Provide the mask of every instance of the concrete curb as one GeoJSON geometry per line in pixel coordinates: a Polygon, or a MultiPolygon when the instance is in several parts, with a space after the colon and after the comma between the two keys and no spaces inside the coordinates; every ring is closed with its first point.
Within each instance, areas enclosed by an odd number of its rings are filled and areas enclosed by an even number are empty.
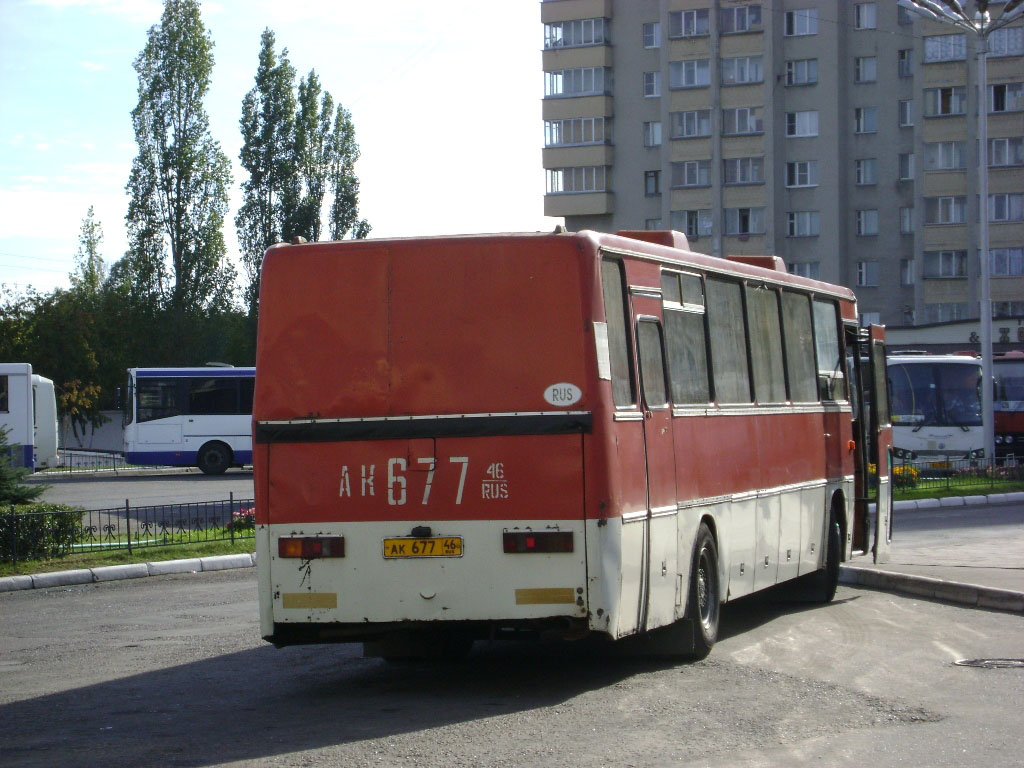
{"type": "MultiPolygon", "coordinates": [[[[1012,492],[983,495],[974,495],[962,497],[929,498],[916,500],[901,500],[893,502],[893,511],[924,510],[929,510],[947,507],[987,505],[999,505],[1024,502],[1024,492],[1012,492]]],[[[874,513],[876,505],[872,503],[869,507],[869,511],[874,513]]]]}
{"type": "Polygon", "coordinates": [[[844,565],[840,567],[840,583],[896,592],[974,607],[1024,613],[1024,592],[1020,592],[955,582],[930,577],[899,573],[844,565]]]}
{"type": "Polygon", "coordinates": [[[184,573],[192,573],[249,567],[255,566],[255,554],[237,554],[190,559],[141,563],[62,571],[32,575],[21,575],[0,578],[0,593],[18,591],[29,589],[72,586],[126,579],[184,573]]]}

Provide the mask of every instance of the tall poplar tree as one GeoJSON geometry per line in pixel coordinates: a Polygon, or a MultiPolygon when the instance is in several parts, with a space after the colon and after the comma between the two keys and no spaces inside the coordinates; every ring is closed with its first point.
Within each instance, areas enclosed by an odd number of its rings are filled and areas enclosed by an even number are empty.
{"type": "Polygon", "coordinates": [[[294,91],[295,71],[288,59],[285,48],[279,58],[275,51],[275,34],[266,28],[261,37],[261,46],[254,87],[243,98],[240,126],[243,139],[240,161],[250,177],[242,183],[243,203],[235,219],[242,260],[248,280],[244,296],[253,315],[258,301],[259,277],[265,250],[271,245],[290,236],[288,223],[301,198],[296,172],[294,137],[296,102],[294,91]]]}
{"type": "Polygon", "coordinates": [[[347,238],[360,239],[367,237],[371,229],[369,223],[364,219],[359,219],[358,205],[359,183],[354,167],[361,153],[355,139],[355,130],[349,111],[338,104],[331,139],[329,177],[333,199],[330,212],[330,236],[333,241],[347,238]]]}
{"type": "Polygon", "coordinates": [[[103,239],[102,225],[95,220],[94,207],[90,206],[81,226],[79,241],[79,249],[75,257],[76,267],[70,276],[72,287],[92,296],[99,295],[106,276],[106,268],[102,257],[99,251],[99,246],[103,239]]]}
{"type": "Polygon", "coordinates": [[[227,261],[222,222],[228,210],[228,190],[231,183],[230,162],[211,135],[203,100],[209,89],[213,63],[213,41],[203,24],[198,0],[166,0],[160,23],[149,30],[146,45],[133,64],[138,76],[138,104],[131,113],[138,150],[126,189],[131,199],[127,216],[129,249],[123,264],[113,271],[116,280],[133,284],[144,294],[156,296],[179,314],[222,309],[231,304],[235,272],[227,261]]]}

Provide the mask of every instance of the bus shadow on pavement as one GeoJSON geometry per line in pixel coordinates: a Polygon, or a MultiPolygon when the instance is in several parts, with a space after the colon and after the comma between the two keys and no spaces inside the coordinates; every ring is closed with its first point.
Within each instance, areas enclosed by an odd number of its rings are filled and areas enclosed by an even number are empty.
{"type": "Polygon", "coordinates": [[[209,765],[262,758],[389,737],[557,705],[591,690],[615,685],[635,674],[666,667],[665,662],[613,658],[604,652],[608,645],[591,643],[498,643],[480,644],[466,661],[459,663],[390,664],[378,659],[363,659],[358,645],[308,646],[278,650],[265,646],[0,705],[0,764],[21,766],[130,765],[209,765]]]}

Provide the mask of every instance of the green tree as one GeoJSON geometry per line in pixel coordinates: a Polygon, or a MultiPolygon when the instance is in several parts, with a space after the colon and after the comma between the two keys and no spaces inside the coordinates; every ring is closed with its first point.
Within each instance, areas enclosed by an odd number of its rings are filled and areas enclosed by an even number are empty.
{"type": "Polygon", "coordinates": [[[253,316],[257,307],[260,273],[266,248],[286,237],[288,213],[296,208],[301,197],[296,175],[294,132],[296,105],[294,90],[295,71],[287,57],[287,48],[282,51],[279,58],[275,52],[275,34],[266,28],[261,37],[261,46],[254,87],[243,98],[240,126],[243,139],[240,161],[250,177],[242,183],[243,203],[235,219],[242,260],[248,282],[245,291],[246,302],[253,316]]]}
{"type": "Polygon", "coordinates": [[[138,150],[126,189],[130,197],[128,214],[129,252],[113,275],[118,282],[138,283],[143,293],[160,295],[167,304],[181,314],[230,306],[235,272],[227,261],[222,224],[228,209],[228,189],[231,183],[230,162],[210,133],[203,100],[208,91],[213,64],[213,43],[201,19],[197,0],[166,0],[161,21],[149,30],[146,45],[133,64],[138,76],[138,104],[131,113],[138,150]]]}
{"type": "Polygon", "coordinates": [[[323,91],[315,70],[311,70],[308,76],[300,81],[298,88],[298,112],[295,123],[294,139],[297,179],[300,191],[296,207],[292,214],[289,226],[291,236],[301,236],[310,241],[319,241],[322,229],[321,216],[327,189],[332,156],[331,121],[334,110],[334,102],[330,92],[323,91]]]}
{"type": "Polygon", "coordinates": [[[101,292],[106,276],[106,267],[99,250],[100,245],[103,239],[103,233],[101,224],[95,220],[94,208],[90,206],[81,226],[78,251],[75,257],[76,269],[70,274],[70,279],[73,290],[78,290],[94,296],[101,292]]]}
{"type": "Polygon", "coordinates": [[[360,155],[360,150],[355,138],[355,130],[349,111],[338,104],[331,139],[329,178],[333,199],[330,212],[330,237],[334,240],[340,240],[348,237],[359,239],[366,238],[372,229],[366,219],[360,219],[358,210],[359,182],[354,166],[360,155]]]}
{"type": "Polygon", "coordinates": [[[0,504],[4,507],[14,504],[27,504],[36,500],[49,486],[45,485],[28,486],[23,484],[24,478],[30,474],[30,470],[22,467],[14,467],[11,458],[11,447],[8,441],[6,428],[0,427],[0,504]]]}

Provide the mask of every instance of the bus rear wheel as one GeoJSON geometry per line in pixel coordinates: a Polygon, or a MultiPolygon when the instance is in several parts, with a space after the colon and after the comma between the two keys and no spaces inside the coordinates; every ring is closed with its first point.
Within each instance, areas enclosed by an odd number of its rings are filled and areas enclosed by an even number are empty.
{"type": "Polygon", "coordinates": [[[230,465],[231,461],[231,453],[229,448],[222,443],[212,442],[204,445],[200,450],[197,457],[197,465],[205,474],[212,475],[223,474],[230,465]]]}
{"type": "Polygon", "coordinates": [[[701,523],[698,531],[691,568],[688,617],[694,624],[694,644],[691,659],[703,659],[709,654],[717,639],[720,611],[720,582],[719,578],[717,550],[713,536],[705,523],[701,523]]]}

